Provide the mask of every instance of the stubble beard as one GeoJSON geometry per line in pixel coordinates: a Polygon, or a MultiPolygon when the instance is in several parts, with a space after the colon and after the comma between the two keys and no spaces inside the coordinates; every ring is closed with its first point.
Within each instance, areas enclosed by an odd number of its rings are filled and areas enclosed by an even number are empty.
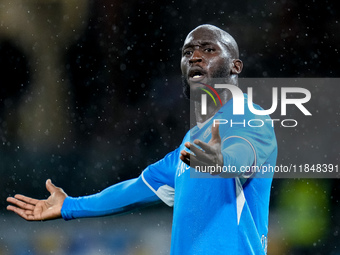
{"type": "MultiPolygon", "coordinates": [[[[216,72],[212,73],[211,77],[208,78],[207,84],[213,87],[214,87],[215,84],[230,84],[231,77],[230,74],[230,70],[224,66],[217,70],[216,72]]],[[[190,85],[187,79],[188,78],[183,75],[182,74],[182,79],[183,93],[186,98],[190,100],[197,101],[201,100],[200,98],[201,92],[190,87],[190,85]],[[193,95],[190,94],[192,93],[193,95]]],[[[223,89],[216,89],[217,93],[219,93],[223,91],[223,89]]]]}

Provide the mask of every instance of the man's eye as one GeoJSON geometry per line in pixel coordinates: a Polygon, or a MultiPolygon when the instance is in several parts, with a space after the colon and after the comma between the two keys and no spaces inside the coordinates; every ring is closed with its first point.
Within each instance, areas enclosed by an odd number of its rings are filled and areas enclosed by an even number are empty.
{"type": "Polygon", "coordinates": [[[207,52],[213,52],[215,50],[211,48],[205,48],[204,51],[207,52]]]}
{"type": "Polygon", "coordinates": [[[190,56],[192,53],[192,51],[184,51],[183,55],[188,56],[190,56]]]}

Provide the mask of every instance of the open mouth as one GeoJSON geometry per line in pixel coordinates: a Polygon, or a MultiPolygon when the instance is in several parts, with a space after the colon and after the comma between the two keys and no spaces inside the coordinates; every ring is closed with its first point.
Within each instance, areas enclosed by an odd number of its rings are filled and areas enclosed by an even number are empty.
{"type": "Polygon", "coordinates": [[[188,76],[189,77],[189,81],[195,82],[199,82],[203,80],[206,76],[205,72],[202,70],[198,69],[194,68],[196,69],[191,69],[188,76]]]}

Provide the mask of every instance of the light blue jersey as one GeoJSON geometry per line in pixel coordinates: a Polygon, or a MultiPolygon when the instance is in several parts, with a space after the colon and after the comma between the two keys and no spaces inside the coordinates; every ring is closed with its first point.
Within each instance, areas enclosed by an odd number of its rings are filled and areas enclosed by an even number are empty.
{"type": "MultiPolygon", "coordinates": [[[[213,118],[199,126],[195,127],[186,134],[180,147],[167,155],[161,160],[147,167],[139,178],[133,179],[116,184],[94,195],[75,198],[71,197],[66,197],[61,211],[62,217],[66,220],[77,218],[110,215],[122,213],[139,206],[156,202],[161,200],[170,206],[174,206],[171,251],[171,255],[208,255],[229,254],[233,255],[266,254],[268,226],[269,201],[272,178],[272,173],[264,177],[258,173],[242,173],[242,167],[255,166],[259,167],[268,165],[275,166],[277,154],[277,145],[272,123],[267,116],[256,116],[248,110],[245,97],[245,115],[232,115],[232,100],[225,104],[213,118]],[[214,119],[229,120],[220,122],[219,130],[222,141],[222,152],[224,160],[224,166],[229,166],[236,169],[239,175],[235,178],[222,178],[226,173],[213,177],[208,173],[197,172],[185,164],[180,159],[180,151],[186,148],[183,143],[197,139],[207,142],[211,139],[211,129],[214,119]]],[[[261,107],[253,106],[258,109],[261,107]]]]}
{"type": "Polygon", "coordinates": [[[227,119],[228,123],[219,125],[225,166],[235,166],[239,171],[242,167],[254,165],[259,166],[268,165],[275,166],[277,154],[277,145],[272,123],[267,116],[256,116],[245,107],[245,115],[232,115],[232,100],[229,100],[213,118],[201,127],[197,126],[187,133],[180,147],[161,160],[145,169],[142,175],[143,180],[152,191],[169,206],[174,206],[171,254],[177,255],[238,254],[266,254],[268,226],[269,202],[272,178],[272,174],[265,176],[267,178],[255,178],[260,174],[256,173],[249,179],[249,174],[235,178],[212,177],[209,173],[199,173],[185,164],[179,159],[181,150],[185,149],[184,143],[196,139],[208,142],[211,138],[211,128],[214,119],[227,119]],[[248,126],[248,121],[253,119],[260,120],[256,126],[264,125],[260,127],[255,127],[255,120],[248,126]]]}

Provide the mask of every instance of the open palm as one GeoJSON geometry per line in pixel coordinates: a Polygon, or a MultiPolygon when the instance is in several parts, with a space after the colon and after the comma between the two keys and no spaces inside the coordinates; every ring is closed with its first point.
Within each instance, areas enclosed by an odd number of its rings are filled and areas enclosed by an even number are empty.
{"type": "Polygon", "coordinates": [[[14,212],[26,220],[30,221],[34,221],[49,220],[56,219],[61,217],[61,209],[64,201],[67,195],[61,188],[59,188],[52,184],[51,180],[46,180],[46,189],[50,192],[50,196],[46,200],[41,200],[35,199],[21,195],[16,195],[12,197],[7,198],[7,201],[13,204],[8,206],[7,209],[14,212]]]}
{"type": "MultiPolygon", "coordinates": [[[[212,135],[210,141],[206,143],[198,139],[194,140],[194,144],[199,146],[198,148],[189,142],[187,142],[184,144],[186,148],[190,150],[190,152],[183,150],[181,152],[180,159],[189,166],[193,168],[197,169],[196,166],[215,166],[217,165],[223,167],[223,157],[221,149],[221,139],[219,131],[219,123],[211,126],[211,133],[212,135]]],[[[220,172],[211,172],[212,175],[220,174],[220,172]]]]}

